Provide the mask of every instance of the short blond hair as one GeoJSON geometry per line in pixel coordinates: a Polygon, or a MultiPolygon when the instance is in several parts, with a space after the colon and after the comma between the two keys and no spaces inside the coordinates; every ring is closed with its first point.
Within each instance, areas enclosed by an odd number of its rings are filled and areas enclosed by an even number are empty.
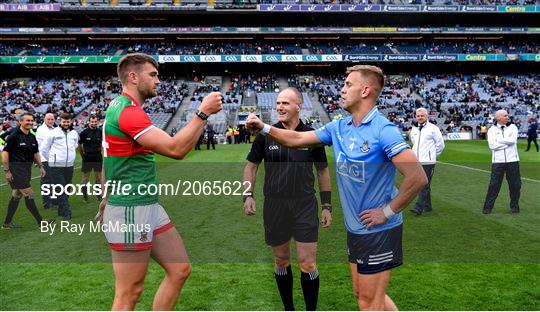
{"type": "Polygon", "coordinates": [[[353,72],[358,72],[362,76],[366,78],[371,82],[374,82],[378,85],[374,87],[377,91],[377,96],[380,94],[384,86],[385,81],[384,74],[381,68],[376,66],[368,65],[355,65],[347,68],[346,73],[347,75],[353,72]]]}

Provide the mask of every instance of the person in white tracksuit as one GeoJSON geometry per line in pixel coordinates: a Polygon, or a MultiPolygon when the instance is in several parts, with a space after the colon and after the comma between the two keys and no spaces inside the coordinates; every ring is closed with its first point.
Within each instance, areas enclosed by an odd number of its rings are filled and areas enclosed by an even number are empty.
{"type": "Polygon", "coordinates": [[[417,215],[421,215],[424,212],[432,211],[431,196],[431,182],[433,175],[437,157],[441,154],[445,146],[443,138],[440,129],[435,125],[428,121],[428,111],[424,108],[420,108],[416,110],[416,119],[418,123],[418,126],[413,126],[410,133],[410,138],[413,144],[413,150],[422,166],[428,178],[428,183],[422,190],[419,195],[415,207],[410,211],[417,215]]]}
{"type": "MultiPolygon", "coordinates": [[[[69,184],[72,184],[73,172],[73,167],[76,156],[76,149],[78,145],[79,137],[78,132],[72,129],[72,119],[71,115],[67,113],[63,113],[60,117],[60,126],[54,129],[45,140],[43,148],[43,153],[48,156],[48,164],[50,168],[51,179],[56,184],[60,184],[64,187],[69,184]]],[[[58,207],[58,215],[64,217],[64,220],[71,220],[71,209],[68,200],[68,196],[64,191],[58,198],[59,209],[58,207]]]]}
{"type": "Polygon", "coordinates": [[[519,203],[521,184],[521,180],[519,166],[519,157],[517,148],[518,128],[513,124],[508,124],[509,116],[505,110],[500,110],[495,113],[496,123],[489,129],[487,134],[489,147],[492,151],[492,168],[490,181],[483,209],[483,214],[489,214],[492,210],[496,199],[500,190],[505,173],[509,185],[510,201],[510,208],[512,213],[520,213],[519,203]]]}

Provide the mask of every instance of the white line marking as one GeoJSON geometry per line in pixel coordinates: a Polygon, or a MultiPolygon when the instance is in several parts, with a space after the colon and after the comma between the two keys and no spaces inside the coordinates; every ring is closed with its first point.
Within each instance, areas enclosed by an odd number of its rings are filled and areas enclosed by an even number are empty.
{"type": "MultiPolygon", "coordinates": [[[[483,172],[491,174],[491,172],[487,170],[479,169],[477,168],[460,165],[439,161],[436,162],[439,163],[452,166],[453,166],[465,169],[467,169],[476,171],[483,172]]],[[[537,180],[529,178],[521,177],[522,180],[524,180],[532,182],[540,183],[540,180],[537,180]]]]}

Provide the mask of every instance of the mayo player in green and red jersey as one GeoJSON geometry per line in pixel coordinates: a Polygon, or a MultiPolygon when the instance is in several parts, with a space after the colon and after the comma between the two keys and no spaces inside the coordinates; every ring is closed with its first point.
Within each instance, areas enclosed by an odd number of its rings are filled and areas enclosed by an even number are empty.
{"type": "Polygon", "coordinates": [[[209,115],[219,112],[222,108],[222,96],[217,92],[211,93],[203,99],[198,112],[186,126],[173,137],[153,125],[148,116],[140,106],[147,99],[156,96],[156,89],[159,83],[157,62],[149,55],[138,53],[125,55],[119,62],[117,67],[118,75],[123,87],[122,94],[112,101],[107,109],[103,130],[103,167],[105,179],[101,184],[109,186],[106,195],[100,205],[97,217],[109,229],[105,234],[112,250],[113,268],[116,280],[115,293],[112,310],[133,310],[142,291],[149,260],[153,259],[162,266],[166,274],[154,298],[152,310],[173,310],[181,290],[191,271],[191,266],[182,240],[162,206],[158,204],[158,196],[149,196],[140,192],[139,185],[157,184],[156,176],[155,153],[181,160],[193,148],[203,129],[209,115]],[[117,191],[111,192],[110,182],[132,186],[127,194],[117,191]]]}

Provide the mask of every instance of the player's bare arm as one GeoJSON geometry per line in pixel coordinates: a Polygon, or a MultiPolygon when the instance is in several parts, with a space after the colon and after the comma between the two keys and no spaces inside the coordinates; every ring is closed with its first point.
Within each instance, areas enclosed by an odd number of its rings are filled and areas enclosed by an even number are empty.
{"type": "Polygon", "coordinates": [[[39,153],[35,153],[34,156],[34,160],[35,164],[39,167],[40,173],[40,177],[44,177],[46,174],[46,173],[43,166],[39,153]]]}
{"type": "MultiPolygon", "coordinates": [[[[317,136],[314,131],[298,132],[291,130],[280,129],[272,126],[266,125],[269,129],[268,135],[269,135],[282,145],[288,147],[298,147],[321,146],[322,144],[317,136]]],[[[246,124],[249,130],[254,131],[261,131],[264,129],[265,125],[258,117],[251,113],[246,120],[246,124]]]]}
{"type": "Polygon", "coordinates": [[[5,173],[5,177],[8,182],[11,182],[13,178],[12,179],[12,175],[9,169],[9,153],[6,151],[2,151],[2,160],[3,168],[5,173]]]}
{"type": "MultiPolygon", "coordinates": [[[[317,177],[319,185],[319,192],[326,192],[324,191],[331,192],[330,173],[329,168],[325,167],[317,170],[317,177]]],[[[320,203],[323,205],[321,212],[321,224],[323,228],[330,227],[332,222],[331,211],[331,206],[325,209],[324,203],[320,203]]]]}
{"type": "Polygon", "coordinates": [[[399,189],[399,193],[389,204],[389,206],[380,207],[363,211],[360,215],[360,218],[363,223],[370,227],[383,224],[388,220],[387,214],[397,213],[404,209],[418,194],[428,182],[427,176],[421,166],[412,150],[407,149],[392,158],[392,163],[404,177],[399,189]],[[391,208],[391,211],[386,212],[383,210],[391,208]]]}
{"type": "MultiPolygon", "coordinates": [[[[180,131],[173,137],[161,129],[154,127],[139,137],[137,142],[146,148],[156,153],[175,159],[183,159],[190,151],[197,141],[206,123],[206,121],[195,115],[190,122],[180,131]]],[[[219,92],[212,92],[204,98],[199,108],[201,112],[209,116],[218,112],[222,109],[222,98],[219,92]]]]}
{"type": "Polygon", "coordinates": [[[82,144],[80,144],[77,146],[77,150],[81,157],[85,156],[84,155],[83,149],[82,148],[82,144]]]}
{"type": "Polygon", "coordinates": [[[109,192],[107,192],[105,188],[106,183],[105,166],[103,162],[102,167],[102,176],[101,183],[102,199],[100,203],[99,202],[98,212],[95,217],[95,221],[96,220],[100,223],[104,222],[103,221],[103,215],[106,204],[107,206],[109,196],[109,192]]]}
{"type": "MultiPolygon", "coordinates": [[[[253,193],[257,174],[259,165],[260,164],[247,161],[244,171],[243,180],[245,182],[250,182],[248,183],[244,183],[245,187],[244,193],[249,192],[253,193]]],[[[255,215],[256,209],[256,205],[255,200],[253,196],[246,196],[244,203],[244,211],[246,215],[250,216],[255,215]]]]}

